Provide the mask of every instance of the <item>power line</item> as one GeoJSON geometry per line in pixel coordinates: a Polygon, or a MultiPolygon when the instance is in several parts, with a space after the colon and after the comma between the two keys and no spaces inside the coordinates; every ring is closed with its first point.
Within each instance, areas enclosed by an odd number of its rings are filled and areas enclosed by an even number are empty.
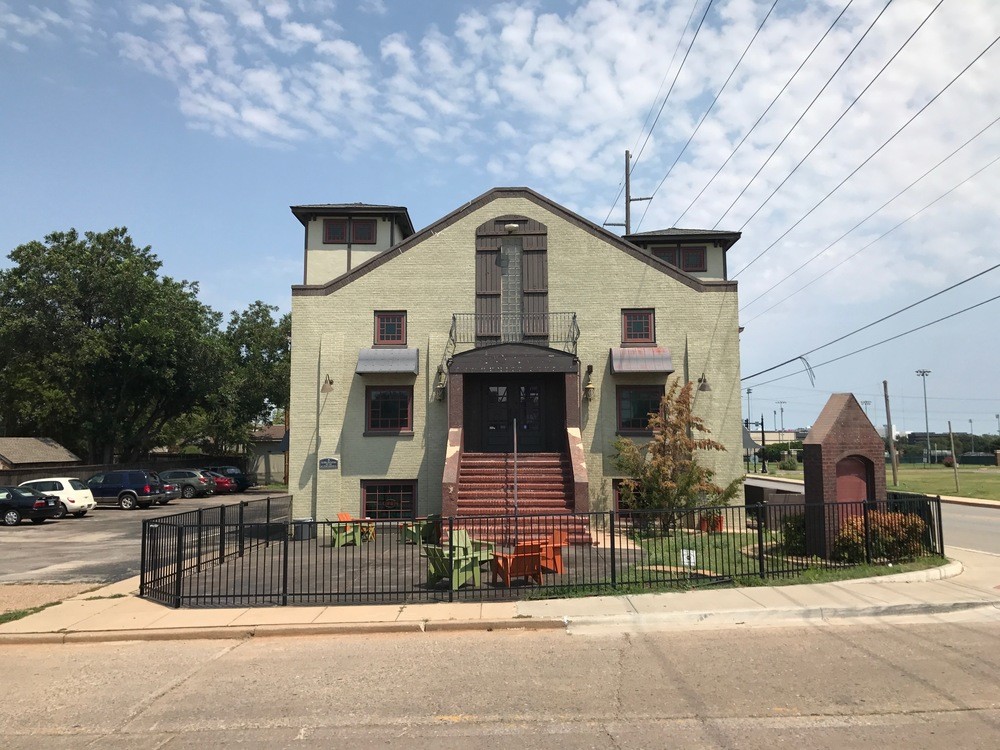
{"type": "Polygon", "coordinates": [[[885,5],[835,70],[827,80],[795,122],[768,156],[764,163],[762,164],[725,211],[711,228],[715,229],[720,224],[771,160],[826,89],[858,48],[890,5],[893,0],[887,0],[885,5]]]}
{"type": "Polygon", "coordinates": [[[722,95],[737,70],[779,1],[775,0],[770,7],[723,84],[682,148],[680,150],[664,176],[650,196],[650,201],[646,206],[636,228],[641,226],[652,200],[672,172],[674,168],[681,158],[722,95]]]}
{"type": "Polygon", "coordinates": [[[743,380],[758,376],[774,370],[798,360],[887,320],[915,307],[984,275],[1000,267],[1000,262],[963,280],[945,288],[879,319],[801,354],[779,364],[745,377],[743,380]]]}
{"type": "Polygon", "coordinates": [[[706,18],[715,0],[709,0],[704,13],[701,18],[693,36],[687,48],[680,64],[657,114],[638,153],[635,157],[633,167],[637,164],[657,124],[676,83],[703,25],[706,18]]]}
{"type": "Polygon", "coordinates": [[[999,35],[925,104],[871,154],[842,180],[817,203],[747,264],[733,275],[734,279],[758,260],[800,224],[827,200],[891,142],[959,79],[995,45],[1000,41],[999,35]]]}
{"type": "MultiPolygon", "coordinates": [[[[893,202],[973,142],[1000,121],[1000,115],[991,122],[928,170],[836,239],[740,308],[740,312],[746,309],[810,264],[893,202]]],[[[996,161],[995,158],[985,166],[898,224],[891,229],[846,258],[775,304],[780,304],[817,281],[831,271],[835,269],[919,214],[972,179],[996,161]]],[[[773,306],[750,319],[750,321],[774,308],[773,306]]]]}
{"type": "MultiPolygon", "coordinates": [[[[694,0],[688,19],[682,32],[678,38],[672,57],[664,72],[664,74],[657,91],[651,103],[645,119],[636,138],[632,150],[635,150],[655,107],[657,101],[671,69],[685,34],[690,25],[695,13],[699,0],[694,0]]],[[[624,190],[624,180],[619,186],[618,192],[602,225],[602,226],[607,224],[624,190]]]]}
{"type": "Polygon", "coordinates": [[[853,0],[849,0],[844,7],[826,30],[781,89],[775,96],[747,132],[742,136],[741,140],[705,185],[674,222],[672,226],[679,226],[684,217],[707,190],[740,149],[750,135],[756,128],[796,77],[825,39],[829,35],[853,2],[853,0]]]}
{"type": "MultiPolygon", "coordinates": [[[[811,366],[813,370],[868,350],[931,326],[1000,299],[1000,294],[981,302],[904,332],[862,348],[853,351],[830,360],[811,366]]],[[[757,387],[781,380],[808,371],[804,369],[771,380],[752,384],[752,387],[757,387]]],[[[758,373],[741,379],[741,381],[754,377],[762,373],[758,373]]]]}
{"type": "Polygon", "coordinates": [[[742,224],[739,231],[743,230],[770,201],[775,195],[824,141],[827,137],[876,82],[891,64],[938,9],[945,0],[939,0],[927,15],[859,94],[852,101],[807,153],[802,157],[788,175],[780,182],[763,202],[742,224]]]}

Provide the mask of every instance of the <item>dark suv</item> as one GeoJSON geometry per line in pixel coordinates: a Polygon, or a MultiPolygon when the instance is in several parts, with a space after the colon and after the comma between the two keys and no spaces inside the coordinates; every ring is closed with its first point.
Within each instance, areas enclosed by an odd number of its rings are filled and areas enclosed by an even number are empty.
{"type": "Polygon", "coordinates": [[[131,510],[137,507],[147,508],[161,500],[163,493],[161,481],[155,473],[144,470],[121,470],[107,472],[93,476],[86,482],[98,505],[116,505],[125,510],[131,510]]]}
{"type": "Polygon", "coordinates": [[[256,485],[256,479],[255,475],[245,473],[235,466],[229,465],[223,465],[219,466],[213,466],[203,467],[205,470],[217,473],[233,480],[236,484],[238,492],[242,492],[252,486],[256,485]]]}

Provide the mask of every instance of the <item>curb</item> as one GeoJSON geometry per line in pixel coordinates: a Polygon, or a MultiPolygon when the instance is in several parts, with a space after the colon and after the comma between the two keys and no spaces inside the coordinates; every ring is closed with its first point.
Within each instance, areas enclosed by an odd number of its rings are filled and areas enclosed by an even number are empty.
{"type": "Polygon", "coordinates": [[[846,585],[865,583],[904,583],[925,582],[949,579],[960,575],[966,570],[960,561],[954,560],[942,566],[923,570],[858,579],[851,579],[839,582],[846,585]]]}
{"type": "Polygon", "coordinates": [[[45,633],[0,633],[0,647],[7,645],[23,645],[101,643],[132,641],[218,640],[240,640],[256,638],[332,635],[351,635],[478,631],[487,632],[506,630],[565,630],[568,622],[564,619],[520,617],[508,620],[475,620],[380,622],[200,627],[119,630],[115,631],[65,631],[45,633]]]}

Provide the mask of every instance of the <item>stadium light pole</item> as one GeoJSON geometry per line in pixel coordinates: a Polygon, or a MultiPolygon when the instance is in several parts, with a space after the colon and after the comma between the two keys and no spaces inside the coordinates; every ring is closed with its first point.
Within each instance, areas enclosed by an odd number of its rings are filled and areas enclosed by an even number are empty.
{"type": "Polygon", "coordinates": [[[971,446],[971,453],[975,453],[975,444],[973,428],[973,420],[969,419],[970,430],[971,446]]]}
{"type": "Polygon", "coordinates": [[[916,371],[916,374],[922,378],[923,386],[923,392],[925,411],[925,434],[927,445],[927,453],[926,464],[929,465],[931,460],[931,446],[929,430],[929,424],[927,402],[926,379],[929,374],[931,374],[931,371],[926,369],[921,369],[916,371]]]}

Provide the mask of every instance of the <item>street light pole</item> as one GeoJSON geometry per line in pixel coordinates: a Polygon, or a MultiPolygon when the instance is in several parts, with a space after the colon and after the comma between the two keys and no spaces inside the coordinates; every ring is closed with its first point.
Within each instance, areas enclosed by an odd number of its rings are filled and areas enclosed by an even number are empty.
{"type": "Polygon", "coordinates": [[[926,462],[929,466],[931,459],[931,448],[927,402],[926,379],[929,374],[931,374],[931,371],[926,369],[921,369],[916,371],[916,374],[922,378],[923,386],[923,392],[925,411],[925,434],[927,445],[927,457],[926,462]]]}
{"type": "Polygon", "coordinates": [[[747,387],[746,391],[747,399],[747,419],[750,419],[751,415],[751,398],[752,388],[747,387]]]}
{"type": "Polygon", "coordinates": [[[975,445],[973,427],[973,420],[969,419],[970,430],[971,446],[971,452],[975,454],[975,445]]]}

